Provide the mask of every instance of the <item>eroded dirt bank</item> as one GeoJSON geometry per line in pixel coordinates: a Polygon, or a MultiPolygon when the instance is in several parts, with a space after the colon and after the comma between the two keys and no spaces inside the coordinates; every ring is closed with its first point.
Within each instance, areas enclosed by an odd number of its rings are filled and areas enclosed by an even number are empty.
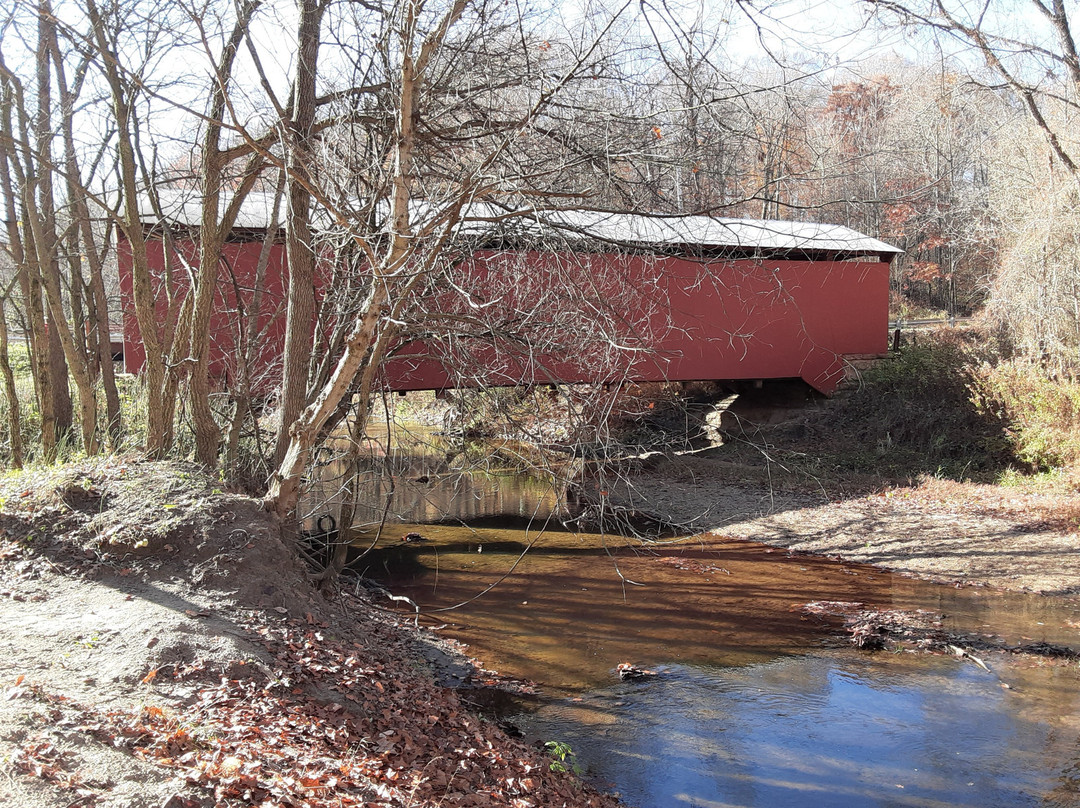
{"type": "Polygon", "coordinates": [[[616,800],[592,790],[567,773],[552,771],[550,759],[464,708],[454,691],[438,686],[426,658],[434,654],[418,632],[398,622],[362,594],[337,593],[331,600],[311,590],[274,524],[251,499],[222,495],[195,469],[173,464],[112,460],[9,478],[0,483],[0,764],[0,803],[17,808],[92,806],[188,808],[195,806],[615,806],[616,800]]]}

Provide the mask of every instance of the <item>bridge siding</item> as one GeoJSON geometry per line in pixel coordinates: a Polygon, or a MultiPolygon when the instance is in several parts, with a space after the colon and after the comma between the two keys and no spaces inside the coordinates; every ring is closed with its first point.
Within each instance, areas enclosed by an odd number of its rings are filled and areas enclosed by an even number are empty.
{"type": "MultiPolygon", "coordinates": [[[[466,379],[452,378],[442,367],[437,346],[413,344],[385,366],[384,387],[396,391],[450,388],[458,385],[602,382],[636,382],[800,378],[824,393],[831,393],[844,377],[845,355],[883,354],[888,348],[888,263],[876,261],[733,260],[704,263],[681,258],[595,254],[573,257],[583,273],[604,274],[605,262],[619,262],[622,276],[628,283],[641,279],[641,310],[634,314],[658,335],[656,350],[646,357],[604,369],[599,379],[595,363],[537,356],[531,363],[489,355],[486,373],[466,379]]],[[[260,244],[256,242],[227,243],[224,252],[230,271],[223,272],[212,329],[215,335],[211,358],[214,374],[235,374],[237,291],[241,305],[250,304],[250,288],[260,244]]],[[[256,387],[272,388],[280,367],[284,320],[283,248],[274,245],[263,308],[256,387]]],[[[131,257],[123,241],[119,252],[124,313],[125,365],[130,372],[138,371],[146,360],[131,302],[131,257]]],[[[517,253],[513,260],[531,262],[541,271],[551,254],[517,253]]],[[[152,267],[165,266],[162,242],[149,242],[152,267]]],[[[198,257],[194,241],[178,242],[188,261],[198,257]]],[[[478,259],[491,261],[495,253],[480,253],[478,259]]]]}
{"type": "MultiPolygon", "coordinates": [[[[540,361],[515,363],[502,356],[497,377],[486,376],[490,384],[532,383],[635,382],[800,378],[828,395],[845,377],[845,355],[885,354],[888,347],[888,264],[881,262],[758,260],[719,261],[708,264],[677,258],[622,257],[600,255],[578,258],[586,264],[617,260],[629,263],[629,275],[661,280],[651,305],[667,300],[671,323],[658,322],[669,315],[658,311],[653,316],[654,331],[663,332],[654,353],[597,376],[594,364],[539,357],[540,361]]],[[[385,371],[388,387],[397,391],[460,387],[463,382],[444,371],[436,346],[414,346],[405,357],[389,362],[385,371]]],[[[540,266],[544,259],[537,253],[534,260],[540,266]]]]}

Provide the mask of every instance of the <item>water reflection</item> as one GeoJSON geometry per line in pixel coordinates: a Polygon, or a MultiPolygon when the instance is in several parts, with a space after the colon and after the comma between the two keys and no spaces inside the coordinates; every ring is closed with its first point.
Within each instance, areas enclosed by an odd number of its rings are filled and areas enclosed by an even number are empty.
{"type": "MultiPolygon", "coordinates": [[[[486,462],[473,465],[453,441],[432,428],[413,427],[375,434],[364,447],[353,489],[355,498],[354,525],[361,529],[388,520],[394,523],[430,524],[444,521],[467,522],[490,517],[516,516],[544,520],[565,515],[565,483],[541,465],[532,472],[508,471],[486,462]]],[[[317,461],[308,498],[312,519],[322,512],[338,516],[349,488],[344,453],[329,447],[317,461]]],[[[507,444],[505,461],[512,461],[515,445],[507,444]]],[[[521,457],[523,467],[528,467],[528,458],[521,457]]]]}
{"type": "Polygon", "coordinates": [[[801,605],[816,600],[853,601],[888,609],[928,609],[945,613],[945,629],[961,632],[993,632],[1013,643],[1035,640],[1067,645],[1076,641],[1076,603],[1014,594],[936,586],[858,565],[847,565],[819,557],[793,556],[753,543],[712,536],[649,544],[608,536],[523,528],[514,524],[502,527],[402,526],[400,530],[423,530],[430,541],[420,547],[395,545],[373,555],[371,567],[471,646],[477,654],[505,672],[556,689],[583,689],[609,682],[616,664],[626,660],[649,667],[673,663],[742,665],[814,650],[834,641],[834,629],[802,614],[801,605]],[[469,609],[443,611],[462,603],[472,603],[469,609]]]}
{"type": "MultiPolygon", "coordinates": [[[[449,468],[413,458],[393,466],[392,480],[371,481],[368,521],[386,511],[399,516],[363,564],[396,592],[408,596],[492,668],[538,683],[545,697],[540,707],[514,718],[534,741],[557,739],[571,744],[592,776],[638,806],[1080,806],[1080,681],[1077,667],[990,655],[991,673],[952,657],[857,652],[838,640],[833,629],[805,616],[798,607],[811,600],[856,601],[885,608],[928,609],[945,614],[945,628],[958,632],[993,632],[1011,643],[1043,641],[1077,647],[1080,618],[1076,601],[932,585],[862,566],[788,554],[755,544],[708,536],[648,544],[606,535],[566,533],[552,528],[563,506],[555,483],[489,474],[454,475],[449,468]],[[613,670],[622,660],[659,670],[659,676],[641,682],[620,682],[613,670]],[[409,545],[400,536],[419,531],[428,541],[409,545]]],[[[360,524],[356,542],[365,546],[374,540],[373,527],[360,524]]]]}
{"type": "Polygon", "coordinates": [[[517,720],[539,737],[558,737],[572,745],[594,774],[612,783],[629,803],[644,806],[982,806],[1071,805],[1071,794],[1055,788],[1061,772],[1076,758],[1077,728],[1071,716],[1077,705],[1073,673],[1042,670],[1042,677],[1068,678],[1071,697],[1053,713],[1032,709],[1022,691],[1004,691],[993,676],[945,658],[898,661],[849,652],[810,655],[737,668],[675,666],[662,676],[639,685],[621,684],[586,694],[581,703],[559,702],[517,720]],[[581,719],[586,712],[604,713],[600,723],[581,719]]]}
{"type": "Polygon", "coordinates": [[[614,543],[611,537],[522,530],[518,527],[457,528],[437,526],[428,545],[387,550],[383,571],[394,590],[412,598],[492,667],[537,681],[548,698],[538,710],[515,717],[531,739],[569,742],[592,776],[638,806],[798,806],[1075,805],[1072,779],[1080,736],[1077,669],[993,656],[991,673],[947,656],[855,652],[836,639],[833,630],[806,619],[797,606],[813,599],[853,600],[889,608],[943,610],[949,630],[972,631],[991,625],[1011,643],[1027,639],[1075,643],[1075,602],[939,586],[817,558],[793,557],[752,543],[700,538],[651,546],[614,543]],[[660,671],[644,682],[620,682],[613,669],[625,659],[660,671]],[[460,610],[435,611],[477,597],[460,610]]]}

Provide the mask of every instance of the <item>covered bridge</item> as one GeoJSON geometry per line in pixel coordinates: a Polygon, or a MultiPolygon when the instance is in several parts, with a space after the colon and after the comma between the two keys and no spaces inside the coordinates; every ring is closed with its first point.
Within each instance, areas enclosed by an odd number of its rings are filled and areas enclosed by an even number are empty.
{"type": "MultiPolygon", "coordinates": [[[[854,363],[886,353],[888,342],[889,265],[901,250],[845,227],[810,223],[700,217],[667,217],[587,211],[565,211],[513,216],[511,229],[492,230],[492,217],[472,210],[460,229],[475,245],[467,270],[482,266],[481,279],[495,277],[511,263],[533,274],[546,274],[557,261],[565,283],[567,263],[583,285],[604,277],[599,294],[618,298],[622,313],[631,314],[650,337],[605,367],[573,355],[534,354],[509,358],[495,349],[479,355],[482,368],[463,381],[441,352],[440,341],[419,339],[399,346],[381,374],[384,390],[444,390],[465,384],[493,386],[526,384],[801,379],[825,394],[833,392],[854,363]],[[625,283],[635,286],[634,294],[626,295],[625,283]]],[[[266,238],[269,202],[256,196],[245,208],[226,249],[218,312],[212,324],[216,372],[227,375],[238,348],[235,312],[249,308],[259,253],[266,238]]],[[[272,378],[282,350],[286,266],[283,243],[272,237],[262,288],[260,335],[255,361],[272,378]]],[[[171,227],[173,243],[190,264],[197,255],[198,205],[181,199],[165,211],[165,223],[147,216],[148,233],[171,227]]],[[[138,371],[145,357],[133,311],[130,252],[120,244],[121,291],[125,298],[125,360],[128,371],[138,371]]],[[[159,238],[149,244],[154,269],[164,270],[166,245],[159,238]]]]}

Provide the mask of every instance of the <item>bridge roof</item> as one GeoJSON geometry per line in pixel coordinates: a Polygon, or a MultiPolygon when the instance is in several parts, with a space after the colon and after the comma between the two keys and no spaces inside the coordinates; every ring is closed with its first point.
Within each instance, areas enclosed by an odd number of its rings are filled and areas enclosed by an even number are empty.
{"type": "MultiPolygon", "coordinates": [[[[802,253],[846,256],[872,255],[889,262],[903,250],[844,226],[809,222],[728,218],[694,215],[662,215],[575,209],[513,209],[489,203],[474,203],[466,208],[459,229],[463,234],[488,240],[510,240],[519,245],[554,239],[571,243],[585,240],[616,246],[670,250],[732,250],[748,254],[802,253]]],[[[201,198],[195,189],[161,192],[162,217],[158,216],[144,199],[141,207],[145,224],[155,225],[164,220],[173,226],[198,227],[201,215],[201,198]]],[[[264,231],[272,222],[273,194],[252,192],[243,203],[234,227],[240,231],[264,231]]],[[[438,211],[438,207],[420,202],[416,210],[422,219],[426,212],[438,211]]],[[[284,204],[282,200],[277,221],[284,217],[284,204]]]]}
{"type": "Polygon", "coordinates": [[[725,218],[702,216],[667,216],[583,210],[557,210],[520,214],[525,232],[537,235],[560,234],[566,237],[578,236],[616,245],[717,249],[732,248],[746,252],[801,252],[851,254],[874,254],[887,261],[904,251],[884,242],[843,226],[810,222],[725,218]]]}

